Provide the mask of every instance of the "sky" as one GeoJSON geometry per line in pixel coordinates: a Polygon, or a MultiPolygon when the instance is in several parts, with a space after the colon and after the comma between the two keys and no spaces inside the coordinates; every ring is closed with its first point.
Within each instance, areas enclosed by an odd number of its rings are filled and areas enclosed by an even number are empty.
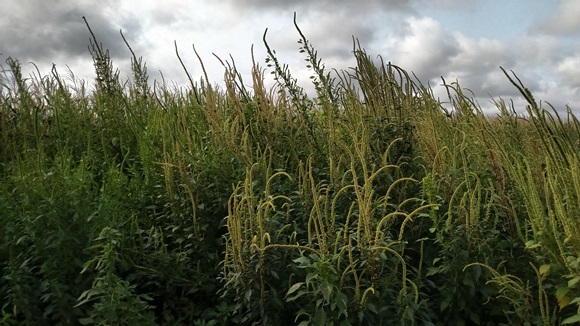
{"type": "Polygon", "coordinates": [[[562,112],[569,106],[576,114],[580,114],[580,2],[575,0],[257,0],[101,0],[3,0],[0,6],[0,64],[5,70],[7,57],[19,59],[26,75],[36,71],[35,64],[43,75],[48,75],[54,63],[59,73],[68,76],[69,68],[77,78],[92,81],[94,74],[91,56],[88,49],[90,34],[82,18],[86,18],[98,40],[109,50],[114,63],[123,79],[130,78],[130,53],[119,34],[121,29],[135,53],[147,63],[150,81],[164,77],[167,82],[185,86],[187,79],[175,53],[175,43],[188,70],[197,81],[202,77],[202,69],[192,47],[200,54],[211,81],[219,84],[223,79],[223,67],[214,54],[225,60],[233,58],[246,83],[251,82],[252,45],[256,61],[265,67],[266,51],[262,38],[266,28],[268,45],[276,51],[279,61],[288,64],[292,73],[308,91],[313,91],[307,80],[312,73],[306,67],[305,56],[299,52],[299,35],[292,22],[296,12],[299,27],[314,47],[327,68],[346,70],[356,63],[352,54],[354,36],[374,61],[379,62],[378,56],[415,74],[422,83],[430,85],[442,102],[447,100],[441,77],[470,90],[483,108],[493,113],[491,99],[513,100],[517,109],[523,113],[525,105],[516,88],[511,85],[499,67],[514,71],[537,100],[549,103],[562,112]]]}

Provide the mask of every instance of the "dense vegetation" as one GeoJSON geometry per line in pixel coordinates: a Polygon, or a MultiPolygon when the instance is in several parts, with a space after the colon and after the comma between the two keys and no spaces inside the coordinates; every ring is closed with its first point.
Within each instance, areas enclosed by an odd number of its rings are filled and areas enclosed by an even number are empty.
{"type": "Polygon", "coordinates": [[[226,324],[257,325],[548,325],[574,323],[579,320],[580,240],[580,124],[571,111],[561,118],[555,110],[542,108],[514,74],[503,72],[528,101],[527,108],[515,108],[498,99],[496,116],[487,116],[457,84],[445,84],[453,110],[445,110],[430,90],[396,66],[373,61],[355,41],[356,67],[331,75],[299,28],[299,49],[307,60],[317,94],[308,96],[264,40],[268,57],[265,68],[253,61],[251,88],[245,85],[233,62],[224,62],[224,87],[216,87],[206,77],[184,89],[148,80],[145,64],[132,53],[134,78],[122,83],[107,53],[94,38],[90,48],[98,76],[90,90],[81,83],[63,79],[56,70],[44,78],[23,78],[19,62],[9,58],[0,96],[0,321],[8,325],[222,325],[226,324]],[[270,71],[276,84],[271,90],[264,86],[270,71]]]}

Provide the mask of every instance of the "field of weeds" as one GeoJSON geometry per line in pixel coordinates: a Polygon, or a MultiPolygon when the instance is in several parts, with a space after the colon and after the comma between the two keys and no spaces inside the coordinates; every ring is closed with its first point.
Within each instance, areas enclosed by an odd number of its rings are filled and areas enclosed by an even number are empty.
{"type": "Polygon", "coordinates": [[[357,66],[333,75],[320,61],[315,50],[298,28],[299,49],[308,61],[316,94],[307,94],[265,41],[266,63],[254,62],[250,87],[243,83],[234,63],[225,62],[224,87],[218,87],[205,77],[182,88],[149,81],[145,64],[134,54],[132,81],[121,81],[107,53],[94,38],[90,48],[97,74],[93,90],[63,81],[56,69],[43,78],[24,78],[19,61],[8,59],[0,99],[0,322],[6,325],[537,325],[573,324],[580,321],[580,123],[569,110],[564,116],[541,106],[513,72],[502,71],[529,103],[518,109],[498,99],[496,116],[486,116],[458,84],[445,84],[453,110],[445,110],[430,90],[399,67],[372,59],[356,42],[353,51],[357,66]],[[266,89],[271,75],[275,86],[266,89]]]}

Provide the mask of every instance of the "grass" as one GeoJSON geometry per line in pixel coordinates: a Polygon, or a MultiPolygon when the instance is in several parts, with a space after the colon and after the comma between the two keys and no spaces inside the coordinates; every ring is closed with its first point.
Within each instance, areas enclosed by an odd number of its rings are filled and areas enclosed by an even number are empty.
{"type": "Polygon", "coordinates": [[[234,63],[224,61],[224,87],[215,86],[204,76],[198,83],[189,76],[190,86],[179,88],[156,82],[150,85],[145,63],[131,51],[133,80],[122,82],[108,55],[93,36],[90,47],[97,75],[93,89],[65,81],[55,69],[46,77],[23,78],[18,60],[8,59],[0,102],[0,253],[1,322],[8,325],[173,324],[214,325],[230,324],[371,325],[457,325],[570,324],[579,321],[580,244],[577,216],[580,191],[579,122],[569,110],[563,118],[554,108],[542,108],[515,74],[502,71],[527,100],[527,108],[516,108],[498,100],[496,116],[488,117],[457,83],[445,84],[453,110],[447,112],[426,87],[398,66],[372,61],[355,39],[353,53],[357,63],[352,69],[331,74],[298,26],[298,50],[306,56],[316,94],[307,95],[265,40],[266,66],[254,61],[250,87],[243,83],[234,63]],[[273,72],[274,87],[265,88],[267,72],[273,72]]]}

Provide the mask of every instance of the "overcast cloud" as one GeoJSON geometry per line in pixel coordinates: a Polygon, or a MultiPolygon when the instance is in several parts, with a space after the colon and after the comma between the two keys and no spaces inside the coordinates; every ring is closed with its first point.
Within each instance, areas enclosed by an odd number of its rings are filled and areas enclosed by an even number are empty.
{"type": "Polygon", "coordinates": [[[232,55],[242,73],[249,74],[251,66],[250,49],[253,43],[256,59],[262,64],[266,53],[262,41],[264,30],[268,28],[267,42],[305,86],[311,73],[306,69],[303,55],[298,52],[298,36],[291,18],[296,11],[299,26],[317,50],[328,68],[346,69],[354,64],[352,53],[352,36],[356,37],[371,56],[381,55],[386,62],[391,62],[415,73],[424,84],[429,83],[444,101],[445,91],[440,85],[442,76],[448,82],[459,81],[460,85],[473,91],[482,106],[489,106],[490,97],[514,98],[521,109],[523,104],[516,90],[500,71],[499,66],[514,71],[537,98],[551,103],[560,110],[568,103],[576,112],[580,111],[580,1],[572,0],[533,1],[521,0],[478,0],[470,1],[448,0],[318,0],[198,0],[194,1],[178,0],[157,1],[151,0],[97,1],[81,0],[5,0],[0,6],[0,64],[10,57],[19,59],[28,71],[33,71],[28,62],[36,63],[43,74],[48,74],[53,62],[62,74],[67,64],[79,78],[92,79],[92,63],[88,48],[90,35],[82,19],[86,17],[98,39],[110,52],[123,77],[131,75],[128,69],[130,54],[118,33],[121,29],[138,56],[143,56],[153,78],[164,77],[179,84],[185,84],[186,77],[175,55],[174,40],[191,73],[198,79],[201,75],[201,69],[191,47],[194,43],[213,81],[220,83],[224,70],[211,53],[227,59],[232,55]]]}
{"type": "Polygon", "coordinates": [[[551,16],[544,20],[539,20],[536,26],[538,30],[557,35],[567,35],[576,36],[580,35],[580,1],[570,0],[565,0],[560,2],[560,3],[555,11],[551,16]]]}
{"type": "Polygon", "coordinates": [[[115,20],[111,19],[117,9],[115,5],[116,1],[105,1],[98,3],[94,1],[76,0],[60,0],[52,1],[30,0],[21,0],[15,1],[9,0],[3,2],[0,17],[0,52],[4,57],[11,56],[25,62],[31,61],[38,62],[49,61],[58,58],[74,59],[87,57],[89,33],[81,17],[86,16],[99,40],[108,48],[112,57],[117,58],[126,57],[124,51],[125,47],[119,33],[119,27],[123,28],[127,34],[138,35],[142,33],[140,23],[137,17],[126,15],[115,20]]]}

